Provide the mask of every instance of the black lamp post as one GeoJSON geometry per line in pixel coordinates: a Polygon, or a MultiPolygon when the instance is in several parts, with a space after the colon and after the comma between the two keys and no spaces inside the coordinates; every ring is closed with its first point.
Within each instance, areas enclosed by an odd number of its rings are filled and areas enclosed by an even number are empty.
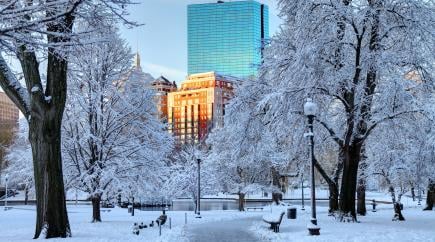
{"type": "Polygon", "coordinates": [[[301,210],[305,210],[305,206],[304,208],[305,203],[304,190],[304,182],[303,178],[304,179],[303,175],[303,171],[302,170],[301,177],[301,185],[302,195],[301,193],[302,197],[302,206],[301,210]]]}
{"type": "Polygon", "coordinates": [[[200,192],[200,167],[201,159],[198,158],[197,161],[197,169],[198,167],[197,172],[198,172],[197,175],[197,214],[196,218],[201,218],[200,211],[200,195],[201,197],[200,192]]]}
{"type": "Polygon", "coordinates": [[[317,225],[316,212],[315,189],[315,184],[314,169],[315,165],[314,148],[313,122],[316,115],[317,109],[317,105],[313,102],[311,98],[309,98],[304,105],[304,113],[308,119],[308,125],[309,131],[304,136],[309,137],[310,141],[311,170],[311,210],[312,214],[311,219],[311,224],[308,225],[309,235],[320,235],[320,229],[317,225]]]}

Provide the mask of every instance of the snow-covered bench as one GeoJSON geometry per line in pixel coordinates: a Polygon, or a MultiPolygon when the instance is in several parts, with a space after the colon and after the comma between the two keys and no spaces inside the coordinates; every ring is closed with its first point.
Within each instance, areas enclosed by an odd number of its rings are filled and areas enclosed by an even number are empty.
{"type": "Polygon", "coordinates": [[[275,232],[279,232],[279,227],[282,221],[283,217],[285,213],[286,212],[280,212],[282,213],[277,213],[267,214],[263,216],[263,221],[269,224],[270,224],[270,229],[271,229],[275,232]]]}

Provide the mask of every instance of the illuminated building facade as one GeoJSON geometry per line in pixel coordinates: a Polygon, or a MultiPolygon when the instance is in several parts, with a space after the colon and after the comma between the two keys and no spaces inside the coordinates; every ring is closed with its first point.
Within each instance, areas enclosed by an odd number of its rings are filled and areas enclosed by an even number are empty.
{"type": "Polygon", "coordinates": [[[177,144],[190,144],[203,142],[210,131],[214,128],[223,126],[223,119],[225,112],[225,106],[232,96],[233,90],[233,84],[238,80],[233,77],[221,75],[214,72],[203,73],[190,75],[181,85],[179,91],[168,93],[168,126],[169,132],[173,134],[177,144]]]}
{"type": "Polygon", "coordinates": [[[160,76],[160,77],[153,81],[151,85],[152,85],[152,88],[156,91],[155,102],[157,106],[157,109],[159,117],[163,122],[167,122],[168,118],[168,93],[173,92],[177,90],[177,86],[175,82],[171,82],[166,78],[164,76],[160,76]]]}
{"type": "Polygon", "coordinates": [[[214,3],[193,4],[189,5],[187,10],[188,18],[188,74],[201,73],[213,71],[226,75],[237,76],[235,77],[246,78],[256,75],[258,67],[261,63],[262,56],[261,51],[265,40],[269,39],[269,22],[268,9],[267,5],[251,0],[244,1],[218,1],[214,3]]]}
{"type": "Polygon", "coordinates": [[[5,148],[7,148],[11,143],[18,127],[19,114],[19,110],[12,101],[8,98],[6,94],[0,91],[0,170],[3,166],[3,162],[5,153],[5,148]]]}
{"type": "Polygon", "coordinates": [[[12,101],[8,98],[6,94],[2,92],[0,92],[0,123],[4,125],[9,124],[13,124],[15,127],[18,123],[19,115],[19,110],[12,101]]]}

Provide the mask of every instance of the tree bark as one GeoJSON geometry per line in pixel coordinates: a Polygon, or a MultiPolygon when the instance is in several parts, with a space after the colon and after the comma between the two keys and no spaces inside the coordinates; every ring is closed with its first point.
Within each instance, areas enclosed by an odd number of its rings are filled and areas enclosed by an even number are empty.
{"type": "Polygon", "coordinates": [[[431,180],[430,179],[427,192],[426,207],[424,210],[429,211],[429,210],[433,210],[433,208],[435,201],[435,181],[431,180]]]}
{"type": "Polygon", "coordinates": [[[241,192],[238,193],[239,197],[238,202],[239,207],[239,211],[245,211],[244,204],[245,206],[245,194],[241,192]]]}
{"type": "Polygon", "coordinates": [[[97,195],[92,196],[91,201],[92,199],[93,215],[92,222],[101,222],[101,214],[100,207],[101,197],[98,193],[97,195]]]}
{"type": "Polygon", "coordinates": [[[340,221],[356,221],[355,198],[356,191],[357,181],[358,168],[361,156],[361,145],[356,144],[346,148],[343,153],[344,157],[344,166],[342,179],[341,183],[340,198],[339,204],[341,215],[340,221]]]}
{"type": "Polygon", "coordinates": [[[36,228],[34,238],[38,238],[43,230],[46,238],[63,237],[67,237],[71,235],[66,207],[63,176],[62,170],[61,147],[61,123],[62,115],[57,115],[51,110],[46,110],[46,114],[52,114],[42,119],[35,117],[30,120],[29,138],[32,148],[34,168],[37,214],[36,228]]]}

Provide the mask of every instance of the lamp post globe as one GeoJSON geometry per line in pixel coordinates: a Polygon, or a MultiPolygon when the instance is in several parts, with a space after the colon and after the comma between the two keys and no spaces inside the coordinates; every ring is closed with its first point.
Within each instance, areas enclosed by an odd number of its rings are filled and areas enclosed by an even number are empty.
{"type": "Polygon", "coordinates": [[[316,102],[315,104],[311,98],[308,98],[305,104],[304,105],[304,115],[306,115],[308,117],[315,117],[317,113],[318,108],[316,102]]]}

